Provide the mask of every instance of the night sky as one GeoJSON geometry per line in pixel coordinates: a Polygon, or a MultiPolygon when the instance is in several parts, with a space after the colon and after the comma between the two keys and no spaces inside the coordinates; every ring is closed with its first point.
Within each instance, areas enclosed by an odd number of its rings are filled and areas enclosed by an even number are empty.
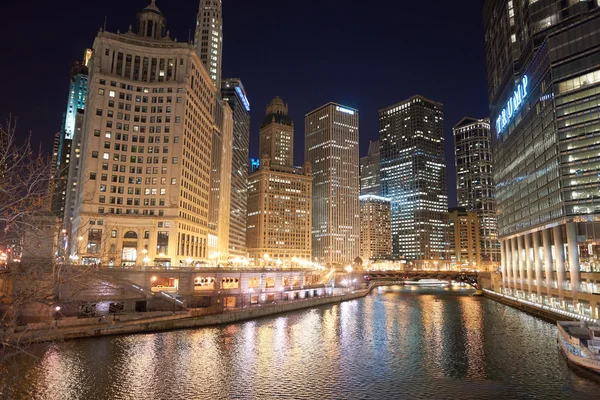
{"type": "MultiPolygon", "coordinates": [[[[419,93],[444,105],[449,204],[456,205],[455,175],[451,128],[464,116],[487,117],[488,109],[483,42],[482,12],[483,0],[444,1],[440,0],[382,0],[378,1],[334,0],[224,0],[224,42],[223,77],[240,77],[245,87],[252,107],[251,156],[257,156],[259,126],[267,104],[277,94],[288,103],[295,125],[295,160],[299,165],[303,159],[304,114],[332,100],[359,109],[361,156],[366,154],[369,141],[378,137],[378,110],[419,93]]],[[[0,92],[0,117],[3,122],[10,112],[19,118],[18,133],[24,137],[29,133],[50,153],[54,134],[60,129],[68,93],[69,75],[72,62],[82,59],[85,47],[92,47],[95,36],[107,16],[107,30],[126,32],[130,23],[135,26],[136,13],[148,4],[150,0],[106,0],[98,1],[63,0],[43,2],[11,1],[3,4],[3,21],[0,25],[2,56],[0,75],[3,79],[0,92]]],[[[157,5],[166,16],[171,36],[186,42],[190,28],[194,29],[199,0],[158,0],[157,5]]]]}

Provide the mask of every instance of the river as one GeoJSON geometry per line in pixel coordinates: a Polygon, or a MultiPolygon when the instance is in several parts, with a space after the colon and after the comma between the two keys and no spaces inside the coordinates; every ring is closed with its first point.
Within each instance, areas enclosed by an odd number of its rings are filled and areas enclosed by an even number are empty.
{"type": "Polygon", "coordinates": [[[219,327],[89,339],[35,346],[30,353],[5,362],[0,375],[0,398],[5,399],[394,399],[561,399],[600,398],[600,380],[570,369],[556,347],[556,326],[488,299],[470,296],[471,291],[464,289],[438,289],[391,287],[375,290],[366,298],[267,318],[219,327]]]}

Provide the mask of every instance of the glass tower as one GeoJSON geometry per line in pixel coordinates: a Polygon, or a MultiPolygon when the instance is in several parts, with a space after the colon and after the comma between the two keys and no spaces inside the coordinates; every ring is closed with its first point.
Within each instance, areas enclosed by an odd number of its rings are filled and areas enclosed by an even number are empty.
{"type": "Polygon", "coordinates": [[[485,39],[492,134],[492,145],[504,290],[516,296],[598,318],[600,303],[591,295],[600,276],[600,231],[600,157],[600,8],[597,1],[518,1],[486,0],[484,7],[485,39]]]}
{"type": "Polygon", "coordinates": [[[414,265],[420,268],[439,268],[444,263],[448,204],[446,190],[446,169],[444,153],[443,114],[443,105],[420,96],[414,96],[409,99],[380,110],[379,115],[381,149],[381,178],[382,196],[392,200],[393,257],[413,260],[414,265]]]}

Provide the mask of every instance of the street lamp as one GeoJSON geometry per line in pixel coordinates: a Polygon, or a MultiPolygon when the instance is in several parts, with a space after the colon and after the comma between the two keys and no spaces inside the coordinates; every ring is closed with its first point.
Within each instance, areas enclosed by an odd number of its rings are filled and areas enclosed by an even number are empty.
{"type": "Polygon", "coordinates": [[[192,258],[188,257],[186,260],[187,265],[190,266],[191,266],[192,260],[193,262],[192,258]]]}

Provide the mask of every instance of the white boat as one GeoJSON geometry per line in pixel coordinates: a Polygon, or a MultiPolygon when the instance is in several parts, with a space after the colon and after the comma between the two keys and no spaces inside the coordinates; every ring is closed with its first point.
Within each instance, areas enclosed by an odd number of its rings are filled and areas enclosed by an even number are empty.
{"type": "Polygon", "coordinates": [[[557,321],[558,333],[558,342],[561,349],[569,361],[581,367],[594,372],[600,374],[600,326],[586,324],[582,322],[570,321],[557,321]]]}
{"type": "Polygon", "coordinates": [[[407,285],[422,286],[427,286],[444,287],[449,285],[449,282],[447,281],[435,279],[421,279],[417,281],[407,281],[403,282],[407,285]]]}

